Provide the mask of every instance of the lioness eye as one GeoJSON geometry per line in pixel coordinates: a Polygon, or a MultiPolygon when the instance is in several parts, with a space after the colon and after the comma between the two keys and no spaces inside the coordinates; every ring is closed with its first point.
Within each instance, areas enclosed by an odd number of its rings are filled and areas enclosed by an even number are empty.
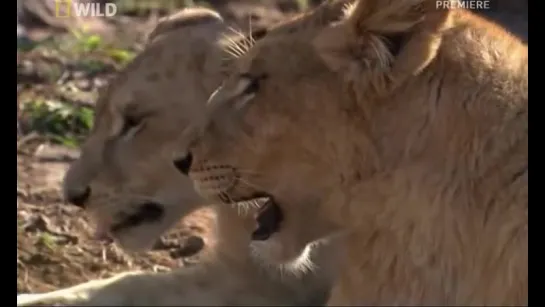
{"type": "Polygon", "coordinates": [[[240,93],[243,95],[252,94],[257,92],[260,88],[260,82],[268,77],[267,76],[266,74],[262,74],[255,76],[256,75],[251,75],[247,73],[244,73],[240,75],[240,79],[244,79],[248,82],[244,90],[240,93]]]}
{"type": "Polygon", "coordinates": [[[128,116],[124,118],[124,124],[122,129],[120,133],[121,136],[125,135],[131,131],[133,129],[139,126],[141,121],[141,119],[136,117],[128,116]]]}
{"type": "Polygon", "coordinates": [[[249,81],[249,82],[245,89],[243,90],[241,94],[244,95],[255,93],[259,90],[260,82],[260,80],[256,78],[252,78],[247,80],[249,81]]]}

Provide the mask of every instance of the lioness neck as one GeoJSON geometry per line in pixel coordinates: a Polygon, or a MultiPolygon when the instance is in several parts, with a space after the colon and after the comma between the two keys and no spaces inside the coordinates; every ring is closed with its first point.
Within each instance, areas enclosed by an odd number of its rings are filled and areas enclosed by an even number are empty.
{"type": "MultiPolygon", "coordinates": [[[[357,160],[358,155],[375,158],[373,165],[354,163],[356,169],[342,169],[341,189],[334,191],[324,206],[325,215],[342,222],[355,231],[347,239],[347,268],[343,271],[341,290],[335,291],[330,304],[438,304],[523,304],[527,297],[527,177],[528,111],[527,47],[502,31],[479,26],[472,16],[460,19],[458,24],[445,33],[441,47],[435,59],[419,74],[379,101],[374,101],[366,119],[371,120],[361,132],[364,138],[354,138],[351,161],[357,160]],[[372,282],[373,286],[351,289],[349,285],[362,285],[367,278],[382,280],[372,282]],[[360,271],[354,272],[350,267],[359,267],[360,271]]],[[[348,125],[361,126],[359,119],[353,117],[348,125]]]]}

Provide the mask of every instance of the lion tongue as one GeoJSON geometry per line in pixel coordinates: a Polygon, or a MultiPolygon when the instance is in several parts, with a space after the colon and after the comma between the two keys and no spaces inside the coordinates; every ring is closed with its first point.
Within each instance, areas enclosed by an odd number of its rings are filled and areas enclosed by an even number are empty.
{"type": "Polygon", "coordinates": [[[258,241],[262,241],[266,240],[273,234],[279,230],[281,221],[283,220],[283,214],[279,206],[271,199],[268,199],[265,203],[256,214],[255,218],[258,225],[257,229],[252,233],[252,240],[258,241]]]}

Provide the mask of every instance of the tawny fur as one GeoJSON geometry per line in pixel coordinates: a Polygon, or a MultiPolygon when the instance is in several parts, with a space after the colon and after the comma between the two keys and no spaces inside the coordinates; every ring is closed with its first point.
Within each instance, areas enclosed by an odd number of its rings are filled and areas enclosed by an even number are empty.
{"type": "Polygon", "coordinates": [[[307,243],[334,233],[343,248],[330,249],[342,257],[339,274],[328,305],[526,305],[528,299],[528,47],[498,26],[465,11],[437,9],[431,0],[360,0],[348,9],[346,18],[332,25],[298,26],[311,24],[315,14],[309,14],[288,29],[266,36],[236,60],[234,72],[210,98],[208,118],[196,126],[202,134],[194,140],[193,159],[190,174],[199,192],[210,199],[243,199],[260,192],[270,193],[283,210],[285,217],[280,229],[271,239],[290,236],[290,231],[309,225],[303,242],[291,241],[293,254],[267,254],[276,244],[263,248],[264,260],[281,262],[297,258],[307,243]]]}
{"type": "Polygon", "coordinates": [[[178,133],[190,120],[202,115],[207,97],[220,83],[225,62],[225,54],[219,46],[225,35],[233,34],[215,12],[204,9],[193,9],[182,11],[162,21],[150,35],[147,47],[113,82],[99,98],[94,128],[83,148],[81,157],[72,164],[66,175],[64,186],[67,193],[76,193],[90,186],[91,194],[85,208],[99,227],[108,229],[118,218],[136,212],[142,202],[153,201],[162,205],[165,212],[163,219],[134,226],[114,234],[117,243],[129,250],[147,250],[162,233],[183,217],[187,225],[200,227],[205,238],[209,238],[199,264],[189,268],[181,268],[170,273],[129,272],[103,280],[94,280],[77,286],[48,293],[18,295],[18,306],[29,306],[57,304],[75,306],[142,306],[283,305],[312,305],[324,303],[331,283],[326,279],[328,258],[314,253],[313,258],[322,265],[319,269],[303,274],[291,274],[276,267],[267,267],[254,261],[248,248],[251,231],[255,228],[254,219],[225,206],[209,205],[194,192],[191,182],[177,173],[171,161],[174,146],[178,150],[178,133]],[[127,121],[137,121],[133,127],[123,128],[127,121]],[[321,278],[315,278],[314,274],[321,274],[321,278]]]}

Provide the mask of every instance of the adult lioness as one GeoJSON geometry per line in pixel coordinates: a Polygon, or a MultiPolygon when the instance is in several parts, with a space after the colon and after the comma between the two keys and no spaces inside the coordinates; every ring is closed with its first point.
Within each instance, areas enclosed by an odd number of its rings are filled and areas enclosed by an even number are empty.
{"type": "Polygon", "coordinates": [[[201,115],[208,96],[221,80],[225,54],[218,44],[224,40],[221,36],[232,34],[216,12],[202,9],[189,9],[161,22],[151,34],[146,48],[110,85],[98,100],[94,128],[83,148],[81,157],[71,166],[66,175],[64,188],[68,200],[86,209],[96,221],[99,235],[113,236],[125,249],[146,250],[167,229],[181,217],[195,210],[204,219],[201,226],[212,228],[214,242],[206,242],[210,247],[200,264],[170,273],[159,274],[131,272],[103,280],[96,280],[74,287],[49,293],[18,296],[18,306],[63,304],[70,305],[108,306],[253,305],[280,305],[323,304],[328,291],[327,258],[317,254],[313,255],[322,266],[311,273],[302,271],[293,274],[277,266],[268,268],[253,262],[248,247],[251,232],[255,227],[253,219],[239,216],[236,210],[222,206],[207,206],[201,209],[206,204],[193,190],[189,179],[180,177],[171,161],[178,133],[188,121],[201,115]],[[314,273],[321,273],[320,278],[315,278],[314,273]]]}
{"type": "MultiPolygon", "coordinates": [[[[257,218],[261,225],[253,238],[263,244],[311,221],[320,221],[322,227],[307,228],[307,237],[311,240],[336,232],[343,243],[340,275],[334,286],[328,305],[522,305],[528,303],[528,52],[526,46],[499,27],[463,10],[436,7],[437,2],[429,0],[359,0],[347,13],[345,18],[336,24],[316,26],[293,26],[290,31],[267,35],[237,60],[234,72],[210,98],[208,120],[195,127],[202,135],[193,141],[192,150],[174,161],[179,170],[192,178],[198,191],[210,199],[239,201],[265,195],[271,199],[257,218]]],[[[316,16],[310,13],[308,25],[316,16]]]]}

